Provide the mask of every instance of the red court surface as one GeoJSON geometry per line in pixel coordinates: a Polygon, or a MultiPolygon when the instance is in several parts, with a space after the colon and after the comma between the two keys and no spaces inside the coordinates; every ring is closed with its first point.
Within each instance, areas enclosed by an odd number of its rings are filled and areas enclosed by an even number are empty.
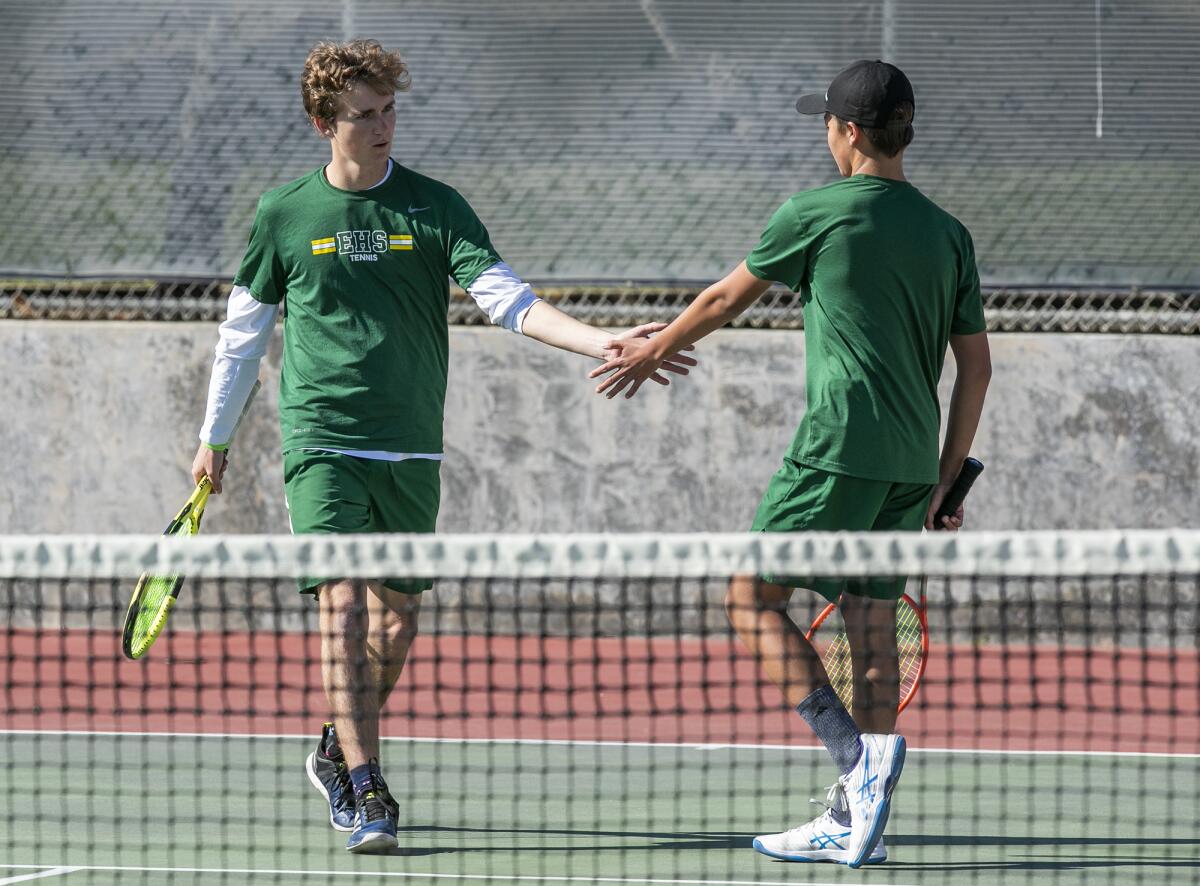
{"type": "MultiPolygon", "coordinates": [[[[407,669],[387,707],[382,734],[393,737],[587,740],[678,743],[812,745],[814,740],[799,717],[784,707],[779,691],[759,677],[750,656],[732,638],[568,638],[420,636],[407,669]]],[[[313,734],[328,714],[321,686],[318,636],[289,633],[168,633],[141,662],[122,658],[119,633],[82,630],[42,631],[11,629],[0,633],[0,723],[4,729],[272,734],[313,734]]],[[[1200,753],[1200,658],[1195,650],[1089,650],[1048,647],[934,647],[919,696],[900,719],[899,728],[915,747],[1002,750],[1200,753]]]]}

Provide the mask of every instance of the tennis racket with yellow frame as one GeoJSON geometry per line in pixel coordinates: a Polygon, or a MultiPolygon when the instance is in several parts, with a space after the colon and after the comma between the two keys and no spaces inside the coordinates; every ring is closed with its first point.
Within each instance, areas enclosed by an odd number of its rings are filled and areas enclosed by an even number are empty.
{"type": "MultiPolygon", "coordinates": [[[[122,651],[127,658],[135,660],[140,658],[148,651],[165,627],[169,615],[178,598],[184,579],[181,574],[161,575],[143,574],[138,580],[126,613],[122,638],[122,651]]],[[[192,536],[198,534],[205,507],[212,488],[209,478],[203,477],[187,501],[164,531],[164,536],[192,536]]],[[[262,383],[256,380],[230,437],[230,442],[262,383]]]]}
{"type": "MultiPolygon", "coordinates": [[[[907,594],[903,595],[897,606],[896,623],[900,683],[898,712],[902,712],[915,696],[924,673],[929,651],[926,592],[928,578],[922,575],[917,602],[907,594]]],[[[853,701],[853,676],[849,640],[839,620],[832,617],[839,607],[831,602],[816,616],[806,636],[820,654],[832,686],[847,710],[851,710],[853,701]]],[[[934,526],[940,528],[944,516],[953,516],[962,504],[972,485],[985,467],[975,458],[967,458],[935,515],[934,526]]]]}

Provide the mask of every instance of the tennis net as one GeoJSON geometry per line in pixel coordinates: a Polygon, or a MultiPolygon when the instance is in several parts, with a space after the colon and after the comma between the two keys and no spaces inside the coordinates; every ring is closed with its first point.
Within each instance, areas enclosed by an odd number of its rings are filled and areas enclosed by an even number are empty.
{"type": "MultiPolygon", "coordinates": [[[[259,537],[0,537],[0,797],[0,883],[213,883],[342,881],[765,884],[870,879],[893,884],[992,883],[1194,883],[1200,873],[1200,531],[926,535],[259,537]],[[908,594],[926,593],[930,649],[920,688],[897,722],[910,750],[884,837],[888,862],[866,873],[832,865],[787,865],[752,850],[753,839],[807,822],[837,774],[828,756],[728,625],[726,592],[731,576],[758,573],[855,578],[908,575],[908,594]],[[351,856],[304,768],[330,710],[322,686],[317,606],[297,593],[294,576],[419,577],[435,581],[422,603],[421,630],[382,717],[381,767],[400,806],[397,850],[386,856],[351,856]],[[141,661],[122,658],[120,625],[136,576],[146,570],[189,575],[165,632],[141,661]]],[[[825,601],[798,590],[788,611],[802,627],[812,623],[825,601]]]]}

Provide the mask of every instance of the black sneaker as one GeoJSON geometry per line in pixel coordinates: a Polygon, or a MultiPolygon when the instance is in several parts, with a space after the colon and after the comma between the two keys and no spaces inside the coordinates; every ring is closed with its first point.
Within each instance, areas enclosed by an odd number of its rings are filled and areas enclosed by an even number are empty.
{"type": "Polygon", "coordinates": [[[325,722],[318,748],[310,754],[306,761],[306,772],[311,783],[318,789],[329,804],[331,826],[338,831],[351,832],[355,826],[355,808],[354,795],[349,775],[333,724],[325,722]]]}
{"type": "Polygon", "coordinates": [[[376,853],[387,852],[399,846],[396,833],[398,805],[391,796],[382,778],[375,769],[370,787],[357,797],[354,820],[354,828],[346,847],[348,851],[358,853],[376,853]]]}

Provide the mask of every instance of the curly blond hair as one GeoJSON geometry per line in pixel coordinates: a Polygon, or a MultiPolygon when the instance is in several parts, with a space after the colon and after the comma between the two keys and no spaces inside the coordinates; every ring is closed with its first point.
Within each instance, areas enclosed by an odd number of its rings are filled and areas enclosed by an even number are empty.
{"type": "Polygon", "coordinates": [[[398,52],[387,52],[378,41],[357,39],[345,43],[321,42],[313,47],[306,59],[301,80],[301,91],[304,108],[310,117],[331,122],[337,114],[337,98],[356,82],[362,82],[381,95],[410,89],[411,77],[398,52]]]}

